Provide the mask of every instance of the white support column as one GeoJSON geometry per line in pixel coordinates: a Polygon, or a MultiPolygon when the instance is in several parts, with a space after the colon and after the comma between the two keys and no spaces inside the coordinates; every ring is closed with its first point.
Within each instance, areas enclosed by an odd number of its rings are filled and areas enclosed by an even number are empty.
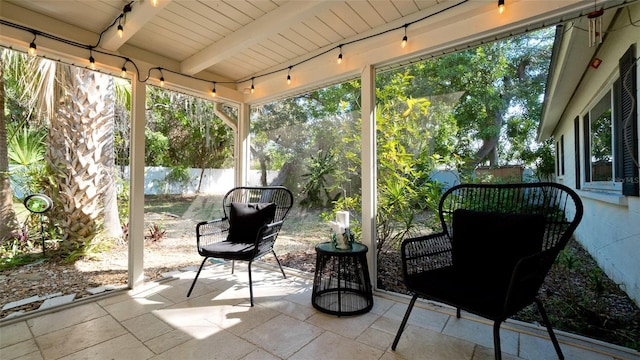
{"type": "Polygon", "coordinates": [[[128,284],[129,288],[133,289],[142,285],[144,281],[144,261],[143,257],[144,251],[144,194],[145,138],[145,111],[146,89],[145,83],[140,82],[135,74],[132,80],[131,102],[130,161],[130,193],[128,255],[128,284]]]}
{"type": "Polygon", "coordinates": [[[362,69],[361,76],[361,96],[362,100],[361,113],[361,125],[362,195],[362,242],[366,244],[369,248],[367,255],[368,266],[374,289],[377,288],[376,237],[376,206],[377,202],[376,195],[376,141],[375,100],[375,70],[373,66],[367,65],[362,69]]]}
{"type": "Polygon", "coordinates": [[[250,105],[243,103],[239,105],[238,122],[235,140],[235,186],[243,186],[248,184],[248,173],[250,161],[250,140],[249,136],[250,122],[250,105]]]}

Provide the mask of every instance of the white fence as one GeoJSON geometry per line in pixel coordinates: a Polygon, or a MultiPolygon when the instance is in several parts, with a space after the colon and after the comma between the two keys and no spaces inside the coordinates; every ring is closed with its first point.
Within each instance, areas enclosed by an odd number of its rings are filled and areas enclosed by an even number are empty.
{"type": "MultiPolygon", "coordinates": [[[[197,192],[199,183],[201,180],[200,193],[224,194],[229,190],[234,187],[234,169],[206,169],[192,168],[189,169],[189,180],[185,182],[170,182],[166,181],[166,176],[171,172],[171,168],[161,167],[145,167],[144,187],[145,195],[162,194],[194,194],[197,192]]],[[[260,185],[260,178],[261,174],[260,170],[250,170],[248,175],[248,186],[255,186],[260,185]]],[[[267,183],[271,183],[279,173],[276,171],[267,171],[267,183]]],[[[125,167],[123,172],[122,179],[129,179],[129,168],[125,167]]]]}
{"type": "MultiPolygon", "coordinates": [[[[166,176],[171,172],[171,168],[161,167],[145,167],[144,189],[145,195],[164,194],[195,194],[202,174],[202,183],[200,187],[200,193],[224,194],[229,190],[234,187],[234,178],[235,174],[233,169],[205,169],[203,174],[202,169],[194,168],[189,168],[189,180],[184,183],[181,182],[173,183],[166,181],[166,176]]],[[[27,195],[25,185],[28,180],[24,175],[22,176],[17,172],[13,172],[10,177],[14,194],[18,199],[22,199],[27,195]]],[[[248,176],[248,185],[253,186],[259,186],[261,174],[260,170],[250,170],[248,176]]],[[[121,178],[125,181],[129,181],[129,167],[119,168],[121,174],[121,178]]],[[[267,183],[271,183],[278,175],[278,171],[267,171],[267,183]]],[[[10,164],[10,170],[17,168],[10,164]]]]}

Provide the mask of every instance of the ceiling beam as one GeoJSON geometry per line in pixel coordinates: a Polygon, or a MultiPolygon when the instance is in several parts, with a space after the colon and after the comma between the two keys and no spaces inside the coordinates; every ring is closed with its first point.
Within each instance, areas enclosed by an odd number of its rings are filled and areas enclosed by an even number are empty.
{"type": "Polygon", "coordinates": [[[181,65],[181,72],[193,75],[239,52],[244,50],[250,46],[256,44],[274,34],[287,29],[301,20],[317,14],[323,10],[330,8],[333,5],[331,1],[291,1],[266,14],[252,22],[235,31],[228,36],[209,46],[198,53],[184,60],[181,65]]]}
{"type": "Polygon", "coordinates": [[[150,21],[166,6],[173,0],[164,0],[159,2],[156,6],[153,6],[150,1],[137,2],[133,4],[132,3],[131,12],[125,15],[126,23],[123,22],[124,31],[121,39],[117,34],[117,26],[114,26],[107,30],[103,36],[100,45],[103,48],[109,51],[116,51],[123,45],[150,21]]]}

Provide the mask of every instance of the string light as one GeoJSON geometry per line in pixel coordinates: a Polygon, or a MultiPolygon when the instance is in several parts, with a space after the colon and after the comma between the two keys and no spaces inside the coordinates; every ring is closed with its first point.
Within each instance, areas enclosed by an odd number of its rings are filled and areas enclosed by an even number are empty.
{"type": "Polygon", "coordinates": [[[123,37],[123,26],[120,24],[118,24],[117,31],[118,37],[121,38],[123,37]]]}
{"type": "Polygon", "coordinates": [[[290,85],[291,85],[291,77],[290,73],[292,68],[292,66],[289,66],[288,70],[287,79],[287,84],[290,85]]]}
{"type": "Polygon", "coordinates": [[[216,92],[216,82],[213,82],[213,87],[211,92],[211,96],[214,97],[216,97],[217,93],[216,92]]]}
{"type": "Polygon", "coordinates": [[[36,36],[34,33],[34,37],[32,41],[29,46],[28,53],[31,56],[35,56],[37,52],[37,47],[35,43],[36,36]]]}
{"type": "MultiPolygon", "coordinates": [[[[99,47],[100,39],[98,41],[98,45],[90,45],[76,42],[55,36],[51,34],[42,33],[36,30],[9,22],[4,20],[0,20],[1,24],[8,26],[34,34],[34,39],[30,44],[28,51],[30,54],[36,51],[37,47],[35,43],[36,34],[44,36],[50,39],[77,47],[90,50],[90,54],[89,61],[92,69],[95,69],[95,60],[92,55],[93,49],[99,47]]],[[[406,38],[407,27],[421,21],[423,21],[435,15],[431,14],[398,27],[391,29],[359,39],[354,40],[341,44],[337,47],[339,50],[337,61],[340,65],[343,59],[342,48],[343,46],[358,42],[387,33],[387,32],[404,28],[406,38]]],[[[131,11],[131,7],[135,4],[135,0],[131,0],[124,8],[122,13],[100,34],[100,38],[106,31],[117,24],[121,25],[120,21],[123,17],[126,20],[125,14],[131,11]]],[[[289,80],[291,68],[310,61],[335,50],[336,46],[319,54],[317,54],[288,67],[289,72],[286,79],[289,80]]],[[[599,26],[598,21],[605,9],[595,10],[588,14],[589,19],[599,26]]],[[[254,81],[256,77],[265,77],[277,72],[287,70],[287,68],[283,68],[263,74],[257,75],[251,78],[251,93],[255,91],[254,81]]],[[[179,76],[188,77],[200,81],[211,83],[211,80],[204,79],[174,71],[167,70],[179,76]]],[[[96,51],[106,56],[117,57],[132,63],[137,70],[136,63],[122,56],[97,50],[96,51]]],[[[601,42],[603,39],[603,31],[592,30],[592,36],[601,42]]],[[[462,1],[446,8],[436,13],[437,14],[449,10],[471,0],[462,0],[462,1]]],[[[240,80],[224,82],[230,84],[240,84],[247,81],[245,78],[240,80]]],[[[498,5],[501,13],[504,8],[505,0],[498,0],[498,5]]],[[[164,78],[161,70],[160,86],[164,86],[164,78]]],[[[153,6],[157,6],[157,0],[149,0],[153,6]]],[[[149,74],[147,78],[139,81],[146,82],[151,78],[149,74]]],[[[568,20],[576,19],[585,15],[579,15],[568,20]]],[[[607,9],[618,7],[614,5],[606,8],[607,9]]],[[[122,70],[125,72],[126,68],[123,64],[122,70]]],[[[162,70],[157,67],[152,69],[162,70]]]]}
{"type": "MultiPolygon", "coordinates": [[[[102,39],[102,35],[115,26],[118,31],[121,26],[124,31],[123,23],[126,21],[126,13],[131,12],[133,6],[137,1],[132,0],[125,5],[122,12],[114,20],[100,35],[96,45],[92,45],[84,44],[72,41],[49,34],[44,34],[44,36],[60,42],[66,43],[80,48],[89,49],[91,54],[89,59],[92,69],[95,69],[95,60],[92,55],[93,49],[98,48],[102,39]]],[[[339,47],[338,63],[341,64],[343,59],[342,48],[344,45],[348,45],[368,39],[372,37],[381,35],[393,30],[399,29],[399,27],[376,34],[360,39],[352,40],[345,44],[340,44],[339,47]]],[[[289,66],[289,72],[287,75],[287,81],[289,82],[291,68],[300,64],[308,62],[320,56],[328,53],[336,49],[336,46],[319,54],[313,56],[293,65],[289,66]]],[[[2,20],[2,25],[6,25],[36,34],[36,30],[28,28],[2,20]]],[[[254,78],[268,76],[274,73],[287,70],[286,68],[255,76],[252,76],[251,93],[255,92],[254,78]]],[[[99,53],[109,56],[117,57],[122,59],[132,63],[135,68],[139,72],[135,63],[129,59],[119,55],[96,50],[99,53]]],[[[210,82],[212,81],[173,71],[167,70],[178,75],[191,78],[200,81],[210,82]]],[[[416,20],[401,26],[405,28],[417,22],[422,21],[434,15],[432,14],[416,20]]],[[[160,67],[150,68],[161,71],[160,86],[164,86],[164,78],[160,67]]],[[[463,0],[461,2],[444,9],[439,12],[445,11],[471,0],[463,0]]],[[[223,83],[235,84],[239,84],[248,80],[238,80],[223,83]]],[[[157,6],[158,0],[148,0],[153,6],[157,6]]],[[[146,79],[140,81],[146,82],[150,77],[150,73],[146,79]]],[[[123,65],[122,70],[127,68],[123,65]]],[[[35,42],[33,44],[35,48],[35,42]]]]}
{"type": "Polygon", "coordinates": [[[163,73],[161,68],[157,69],[159,70],[160,74],[161,75],[159,81],[160,79],[160,87],[163,87],[164,85],[165,80],[163,76],[163,73]]]}
{"type": "Polygon", "coordinates": [[[95,62],[95,60],[93,56],[92,55],[92,49],[90,49],[90,51],[89,64],[91,69],[94,70],[96,69],[95,62]]]}
{"type": "Polygon", "coordinates": [[[122,69],[121,70],[121,77],[125,77],[126,76],[127,70],[125,66],[123,65],[122,69]]]}
{"type": "Polygon", "coordinates": [[[401,44],[402,48],[405,48],[408,40],[407,34],[407,30],[408,24],[405,24],[404,27],[404,37],[402,38],[402,42],[401,44]]]}
{"type": "Polygon", "coordinates": [[[504,11],[505,4],[505,0],[498,0],[498,4],[499,14],[502,14],[504,11]]]}

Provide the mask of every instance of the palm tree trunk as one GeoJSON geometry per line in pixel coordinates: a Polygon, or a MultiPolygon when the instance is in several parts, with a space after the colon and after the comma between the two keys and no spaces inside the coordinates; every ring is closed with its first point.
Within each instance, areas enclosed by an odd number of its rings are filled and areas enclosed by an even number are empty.
{"type": "Polygon", "coordinates": [[[113,154],[113,150],[106,146],[112,138],[112,127],[106,126],[113,123],[113,84],[106,75],[84,69],[69,67],[63,71],[65,78],[63,85],[66,89],[66,95],[60,105],[57,119],[53,119],[50,126],[48,160],[52,171],[57,179],[57,196],[62,211],[56,220],[63,230],[62,247],[69,251],[73,251],[91,243],[100,229],[98,220],[104,209],[104,193],[115,195],[109,188],[114,185],[105,179],[106,170],[104,165],[113,154]]]}
{"type": "Polygon", "coordinates": [[[102,199],[104,206],[104,225],[105,235],[110,238],[121,238],[123,233],[119,217],[118,209],[116,179],[117,177],[115,159],[115,105],[114,84],[113,77],[102,75],[109,83],[108,90],[101,95],[111,97],[110,104],[106,105],[110,120],[103,124],[104,128],[102,129],[105,133],[105,139],[103,143],[104,163],[103,161],[104,169],[102,181],[104,190],[102,194],[102,199]]]}
{"type": "Polygon", "coordinates": [[[8,147],[6,127],[5,110],[4,106],[5,98],[5,92],[3,76],[3,62],[0,60],[0,241],[10,237],[13,232],[18,230],[18,224],[13,204],[13,198],[8,175],[8,147]]]}

